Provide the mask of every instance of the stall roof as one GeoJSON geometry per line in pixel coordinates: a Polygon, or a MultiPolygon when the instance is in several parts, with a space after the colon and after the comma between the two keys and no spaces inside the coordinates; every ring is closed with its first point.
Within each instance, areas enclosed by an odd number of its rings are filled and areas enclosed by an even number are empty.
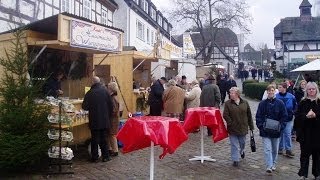
{"type": "MultiPolygon", "coordinates": [[[[47,18],[33,22],[29,24],[22,26],[18,27],[18,28],[7,31],[0,33],[0,35],[3,34],[15,32],[15,31],[20,29],[24,30],[30,30],[37,31],[43,33],[53,34],[57,34],[58,28],[58,16],[59,14],[53,16],[51,16],[47,18]]],[[[73,18],[79,19],[83,21],[89,22],[94,24],[106,27],[117,31],[124,32],[122,29],[117,28],[98,23],[94,21],[92,21],[83,17],[77,16],[69,13],[63,12],[64,13],[59,13],[73,18]]]]}

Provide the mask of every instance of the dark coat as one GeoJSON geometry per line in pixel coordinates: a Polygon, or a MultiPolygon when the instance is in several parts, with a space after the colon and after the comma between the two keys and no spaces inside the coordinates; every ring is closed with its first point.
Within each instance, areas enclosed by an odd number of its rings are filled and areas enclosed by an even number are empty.
{"type": "Polygon", "coordinates": [[[285,123],[284,123],[286,120],[288,115],[284,104],[281,100],[275,98],[273,99],[267,99],[260,102],[257,110],[256,117],[256,125],[260,132],[260,137],[278,138],[280,137],[280,133],[273,133],[273,134],[265,132],[263,128],[266,118],[269,118],[275,120],[280,121],[282,131],[285,127],[285,123]]]}
{"type": "Polygon", "coordinates": [[[61,90],[61,82],[56,78],[52,76],[53,77],[48,78],[43,87],[43,92],[45,96],[52,96],[56,98],[57,98],[59,94],[56,92],[59,90],[61,90]]]}
{"type": "Polygon", "coordinates": [[[221,100],[221,96],[219,88],[216,84],[208,84],[203,87],[200,98],[200,107],[215,107],[219,108],[219,107],[221,100]]]}
{"type": "Polygon", "coordinates": [[[304,96],[304,92],[300,86],[297,90],[296,89],[294,95],[298,104],[299,104],[302,99],[304,96]]]}
{"type": "Polygon", "coordinates": [[[320,148],[320,101],[319,99],[312,101],[309,99],[303,99],[299,104],[294,123],[294,129],[295,127],[297,137],[297,141],[301,144],[307,147],[314,148],[320,148]],[[310,111],[311,108],[316,114],[316,118],[309,118],[311,119],[306,118],[307,113],[310,111]]]}
{"type": "Polygon", "coordinates": [[[223,116],[227,124],[227,129],[229,134],[240,136],[246,135],[248,132],[248,127],[250,127],[250,131],[254,129],[251,111],[250,107],[247,101],[242,99],[240,99],[240,101],[239,105],[236,104],[234,100],[228,100],[225,104],[223,114],[223,116]]]}
{"type": "Polygon", "coordinates": [[[89,127],[91,130],[110,129],[111,127],[111,121],[113,110],[113,106],[111,98],[105,87],[100,84],[101,83],[97,83],[92,85],[90,90],[86,93],[82,106],[83,109],[89,111],[89,127]]]}
{"type": "Polygon", "coordinates": [[[226,93],[226,92],[228,89],[228,84],[226,79],[222,78],[221,81],[220,79],[217,85],[219,86],[220,92],[221,93],[226,93]]]}
{"type": "Polygon", "coordinates": [[[161,108],[163,103],[162,100],[162,96],[164,91],[164,87],[163,86],[159,80],[158,80],[151,86],[151,90],[149,94],[148,101],[149,105],[161,105],[161,108]]]}
{"type": "Polygon", "coordinates": [[[236,81],[231,79],[230,78],[227,82],[227,92],[229,92],[229,90],[233,87],[237,87],[236,81]]]}

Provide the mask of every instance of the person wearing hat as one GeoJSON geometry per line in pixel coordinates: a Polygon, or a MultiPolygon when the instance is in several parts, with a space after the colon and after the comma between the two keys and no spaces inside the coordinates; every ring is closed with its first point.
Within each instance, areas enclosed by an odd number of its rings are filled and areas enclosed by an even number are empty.
{"type": "Polygon", "coordinates": [[[164,91],[164,87],[163,86],[167,81],[168,80],[164,77],[162,77],[156,81],[152,84],[148,99],[148,103],[150,107],[150,111],[149,115],[152,116],[161,116],[161,112],[163,109],[163,105],[162,96],[164,91]]]}
{"type": "MultiPolygon", "coordinates": [[[[207,79],[207,83],[203,88],[200,97],[200,107],[214,107],[219,108],[219,107],[221,100],[221,96],[220,91],[218,86],[216,85],[214,76],[213,75],[209,75],[207,79]]],[[[212,134],[212,133],[208,127],[208,136],[211,136],[212,134]]]]}

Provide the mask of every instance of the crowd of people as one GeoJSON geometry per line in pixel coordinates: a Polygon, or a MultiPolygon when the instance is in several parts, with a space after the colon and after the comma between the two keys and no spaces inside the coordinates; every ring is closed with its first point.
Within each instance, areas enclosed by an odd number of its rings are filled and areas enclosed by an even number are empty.
{"type": "MultiPolygon", "coordinates": [[[[298,174],[302,179],[308,178],[309,159],[312,155],[312,173],[316,180],[320,180],[320,96],[318,86],[315,82],[303,80],[299,83],[299,88],[293,88],[293,85],[288,79],[276,86],[274,82],[269,84],[263,97],[258,107],[255,118],[257,127],[262,138],[263,149],[266,166],[266,172],[269,176],[275,171],[278,159],[278,155],[282,154],[290,158],[296,157],[293,151],[292,135],[295,134],[297,142],[300,142],[300,168],[298,174]]],[[[188,83],[186,76],[178,77],[168,80],[164,77],[153,81],[150,90],[148,100],[150,107],[150,116],[165,116],[177,118],[183,123],[184,117],[184,113],[186,109],[196,107],[214,107],[219,108],[224,105],[223,115],[229,135],[232,165],[236,167],[240,166],[240,158],[245,158],[245,147],[246,137],[249,131],[253,132],[255,127],[250,106],[248,102],[240,96],[241,92],[232,76],[221,75],[216,77],[206,73],[204,79],[199,82],[196,79],[188,83]],[[229,99],[225,101],[226,94],[229,94],[229,99]]],[[[101,149],[103,161],[109,161],[111,156],[118,156],[118,151],[116,135],[119,122],[119,102],[117,96],[117,84],[113,82],[109,83],[106,87],[101,84],[99,77],[94,77],[91,89],[85,96],[82,108],[89,111],[89,125],[92,137],[92,145],[91,149],[93,162],[98,161],[98,144],[101,149]]],[[[208,129],[208,136],[213,135],[208,129]]]]}

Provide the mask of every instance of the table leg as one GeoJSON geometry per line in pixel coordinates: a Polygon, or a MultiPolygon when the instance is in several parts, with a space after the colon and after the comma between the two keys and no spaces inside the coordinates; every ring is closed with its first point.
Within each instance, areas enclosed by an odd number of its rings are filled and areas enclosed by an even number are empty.
{"type": "Polygon", "coordinates": [[[193,156],[195,157],[188,160],[191,161],[196,161],[200,160],[202,164],[205,160],[206,161],[216,162],[216,159],[212,159],[211,156],[204,156],[204,132],[205,128],[204,126],[200,126],[201,140],[201,155],[199,156],[193,156]]]}
{"type": "Polygon", "coordinates": [[[153,180],[154,178],[154,143],[155,142],[151,141],[151,146],[150,147],[151,151],[150,158],[150,180],[153,180]]]}

